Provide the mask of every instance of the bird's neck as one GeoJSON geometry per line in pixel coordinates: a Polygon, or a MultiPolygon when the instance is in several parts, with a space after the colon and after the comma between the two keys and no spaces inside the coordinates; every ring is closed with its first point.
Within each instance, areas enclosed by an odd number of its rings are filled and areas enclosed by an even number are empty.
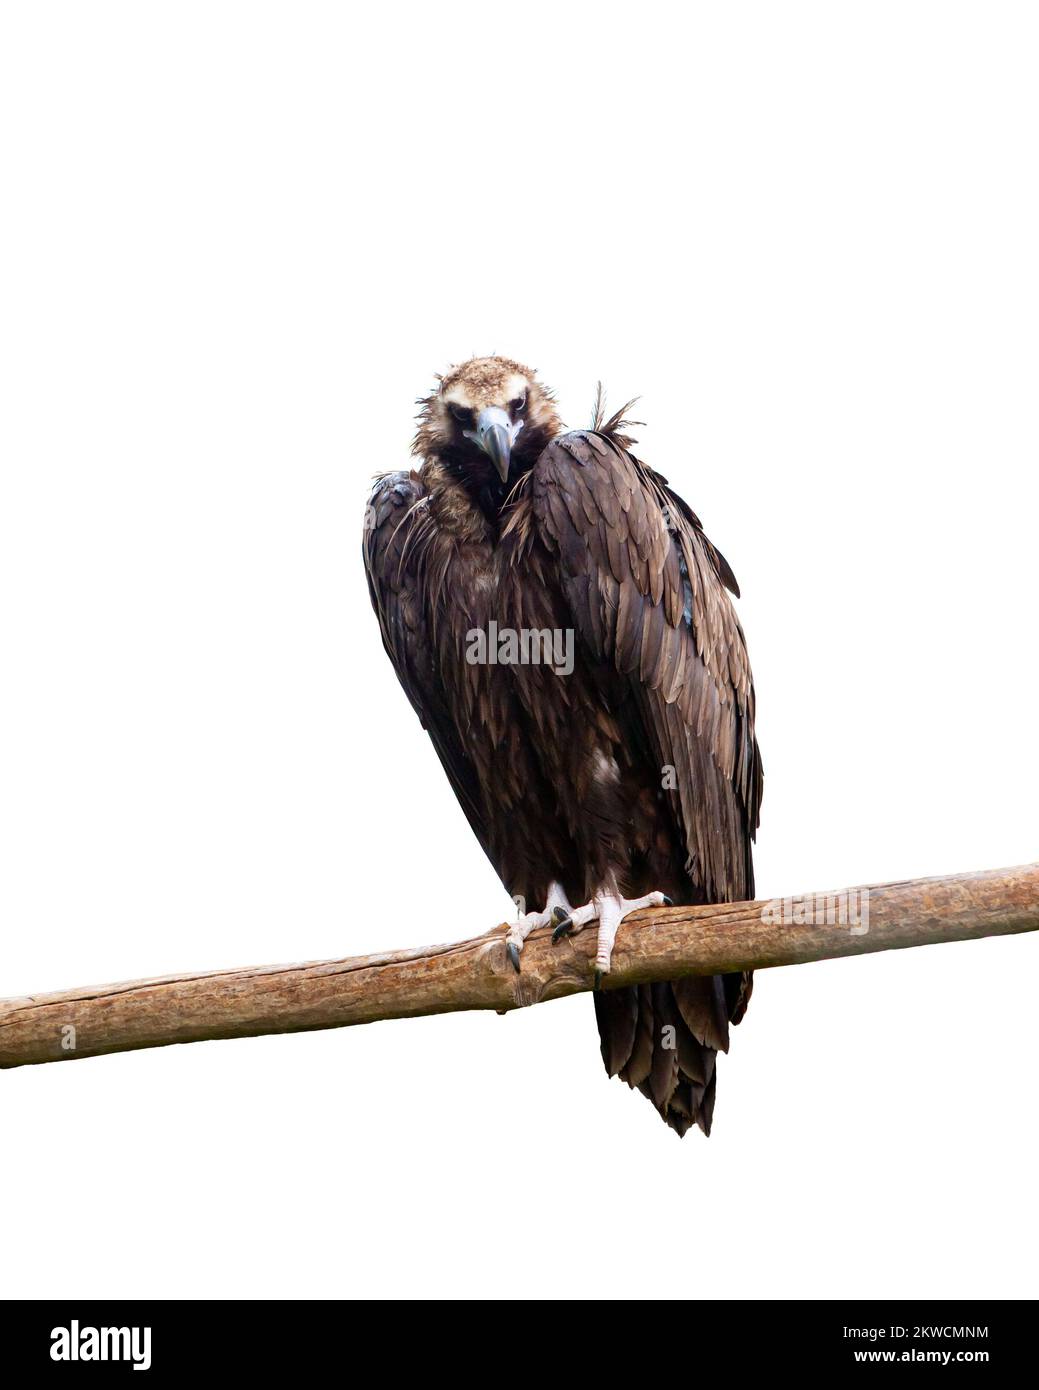
{"type": "Polygon", "coordinates": [[[514,457],[507,477],[504,481],[491,468],[478,472],[473,469],[470,460],[461,455],[446,451],[433,461],[435,470],[463,494],[469,505],[480,517],[492,535],[497,536],[507,519],[518,485],[533,466],[534,459],[530,457],[514,457]]]}
{"type": "Polygon", "coordinates": [[[448,446],[429,459],[429,463],[458,486],[495,536],[499,535],[507,521],[516,498],[523,489],[519,486],[532,469],[543,449],[561,428],[559,421],[554,418],[534,424],[524,431],[521,448],[513,453],[507,478],[503,481],[490,464],[475,459],[472,452],[448,446]]]}

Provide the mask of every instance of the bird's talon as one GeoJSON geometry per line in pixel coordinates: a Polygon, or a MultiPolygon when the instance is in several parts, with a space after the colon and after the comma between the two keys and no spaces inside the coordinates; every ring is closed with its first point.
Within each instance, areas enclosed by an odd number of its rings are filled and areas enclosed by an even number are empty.
{"type": "Polygon", "coordinates": [[[519,951],[515,943],[508,941],[506,948],[508,957],[514,969],[517,973],[521,973],[520,956],[519,951]]]}
{"type": "Polygon", "coordinates": [[[554,944],[565,934],[569,931],[572,925],[572,919],[570,914],[561,909],[557,908],[554,911],[553,916],[555,923],[552,935],[552,940],[554,944]]]}
{"type": "Polygon", "coordinates": [[[665,894],[662,894],[663,905],[670,907],[674,905],[673,899],[669,896],[665,894]]]}
{"type": "Polygon", "coordinates": [[[601,988],[603,973],[601,969],[595,968],[593,975],[593,991],[599,991],[601,988]]]}

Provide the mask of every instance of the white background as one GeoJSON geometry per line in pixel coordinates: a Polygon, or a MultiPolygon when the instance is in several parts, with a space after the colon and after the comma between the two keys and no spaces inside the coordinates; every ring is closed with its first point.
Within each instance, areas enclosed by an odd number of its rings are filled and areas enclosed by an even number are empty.
{"type": "MultiPolygon", "coordinates": [[[[675,5],[8,5],[0,34],[0,654],[0,993],[7,995],[173,971],[333,956],[474,935],[509,911],[381,650],[358,552],[370,475],[407,464],[415,400],[450,361],[496,350],[535,364],[580,425],[601,376],[616,403],[640,391],[640,452],[685,494],[735,568],[756,676],[766,780],[757,877],[762,896],[1021,863],[1036,858],[1036,599],[1039,21],[1030,5],[897,4],[675,5]]],[[[676,1140],[644,1102],[602,1072],[590,1000],[582,997],[506,1017],[471,1014],[132,1054],[0,1075],[4,1295],[881,1296],[1036,1295],[1036,940],[1022,936],[766,972],[722,1069],[714,1137],[676,1140]]]]}

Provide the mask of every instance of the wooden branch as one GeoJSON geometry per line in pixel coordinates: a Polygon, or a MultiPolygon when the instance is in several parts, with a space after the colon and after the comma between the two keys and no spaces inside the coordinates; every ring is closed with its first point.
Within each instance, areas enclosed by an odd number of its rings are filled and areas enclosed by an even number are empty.
{"type": "MultiPolygon", "coordinates": [[[[348,959],[156,978],[0,1001],[0,1067],[5,1068],[178,1043],[337,1027],[386,1019],[470,1009],[509,1010],[591,989],[595,925],[553,946],[547,929],[531,934],[523,951],[521,975],[512,970],[504,954],[504,927],[468,941],[348,959]]],[[[613,954],[610,986],[733,970],[779,966],[890,949],[1039,929],[1039,863],[1010,869],[885,884],[866,889],[761,902],[644,910],[622,925],[613,954]]]]}

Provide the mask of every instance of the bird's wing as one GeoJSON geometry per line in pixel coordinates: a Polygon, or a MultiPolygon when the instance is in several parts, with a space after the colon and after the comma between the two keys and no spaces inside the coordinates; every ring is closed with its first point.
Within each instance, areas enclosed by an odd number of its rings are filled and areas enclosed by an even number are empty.
{"type": "Polygon", "coordinates": [[[632,746],[647,743],[659,762],[662,787],[668,787],[667,768],[673,769],[675,790],[664,798],[679,822],[690,877],[709,901],[737,900],[753,896],[751,842],[757,824],[763,774],[754,733],[754,692],[744,637],[726,589],[739,593],[729,565],[704,534],[697,518],[661,477],[637,460],[614,428],[574,432],[555,439],[541,454],[533,472],[531,506],[540,540],[558,557],[562,588],[580,638],[591,661],[621,676],[634,695],[642,727],[632,730],[632,746]]]}
{"type": "Polygon", "coordinates": [[[421,481],[414,473],[394,472],[377,479],[366,510],[362,550],[372,604],[379,622],[384,647],[410,701],[430,737],[469,823],[486,853],[487,849],[486,820],[478,780],[447,705],[444,683],[436,670],[436,648],[428,630],[429,586],[437,583],[436,535],[421,481]]]}

